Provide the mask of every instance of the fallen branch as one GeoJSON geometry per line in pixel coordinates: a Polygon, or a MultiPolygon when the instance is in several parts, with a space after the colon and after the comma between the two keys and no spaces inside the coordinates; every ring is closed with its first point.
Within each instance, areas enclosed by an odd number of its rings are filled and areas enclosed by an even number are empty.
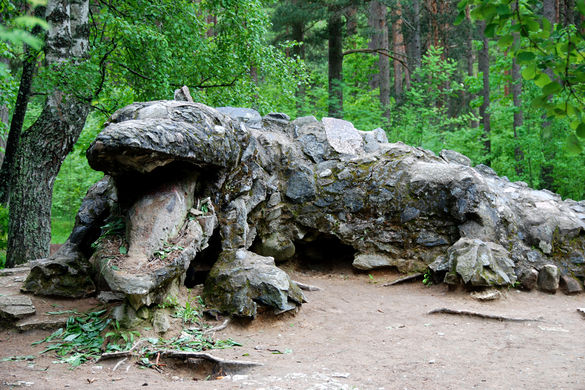
{"type": "Polygon", "coordinates": [[[408,275],[397,279],[391,282],[382,285],[385,287],[391,286],[410,281],[418,279],[424,276],[423,275],[422,273],[413,273],[415,274],[408,275]]]}
{"type": "Polygon", "coordinates": [[[322,288],[315,286],[307,284],[297,281],[293,281],[301,290],[310,291],[321,291],[322,289],[322,288]]]}
{"type": "Polygon", "coordinates": [[[462,310],[456,310],[445,308],[439,308],[431,311],[427,314],[439,314],[460,315],[479,318],[501,321],[502,322],[506,321],[509,322],[542,322],[542,318],[531,318],[533,319],[525,318],[520,318],[508,317],[496,315],[485,314],[474,312],[462,310]]]}

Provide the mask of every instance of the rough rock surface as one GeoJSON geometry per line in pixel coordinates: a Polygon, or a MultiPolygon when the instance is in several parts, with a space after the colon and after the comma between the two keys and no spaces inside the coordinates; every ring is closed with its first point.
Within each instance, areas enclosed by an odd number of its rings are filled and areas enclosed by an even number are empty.
{"type": "Polygon", "coordinates": [[[294,309],[305,300],[300,288],[294,284],[284,271],[275,266],[274,259],[270,257],[261,256],[243,249],[232,252],[224,252],[217,261],[209,275],[204,293],[207,304],[213,306],[222,311],[245,317],[255,317],[257,313],[257,302],[273,308],[279,313],[294,309]]]}
{"type": "Polygon", "coordinates": [[[23,295],[15,295],[11,296],[0,296],[0,323],[16,322],[16,321],[31,315],[35,314],[36,310],[30,298],[23,295]]]}
{"type": "Polygon", "coordinates": [[[359,131],[350,123],[339,119],[304,117],[291,122],[285,114],[272,113],[262,118],[254,110],[227,108],[217,110],[200,104],[183,101],[162,101],[133,104],[116,112],[88,150],[89,165],[113,177],[105,214],[88,225],[88,232],[121,218],[125,223],[123,229],[110,237],[104,228],[95,253],[87,249],[95,238],[90,234],[70,242],[69,252],[91,259],[98,288],[124,292],[135,310],[160,301],[181,279],[190,262],[196,262],[213,234],[220,234],[219,259],[212,268],[205,288],[208,301],[229,312],[254,317],[258,301],[281,312],[302,301],[294,286],[272,262],[249,251],[284,261],[297,253],[306,243],[322,243],[346,247],[358,269],[394,266],[404,272],[421,272],[430,267],[436,279],[475,286],[499,286],[520,284],[525,289],[535,288],[537,272],[555,266],[559,275],[569,275],[581,281],[585,278],[585,203],[562,199],[552,192],[531,190],[524,182],[512,183],[484,165],[472,167],[468,158],[454,151],[443,151],[439,154],[398,143],[388,143],[383,130],[359,131]],[[256,287],[247,286],[252,279],[256,287]]]}
{"type": "Polygon", "coordinates": [[[546,292],[555,293],[559,286],[560,278],[560,274],[558,269],[555,265],[547,264],[539,271],[538,280],[538,286],[541,290],[546,292]]]}

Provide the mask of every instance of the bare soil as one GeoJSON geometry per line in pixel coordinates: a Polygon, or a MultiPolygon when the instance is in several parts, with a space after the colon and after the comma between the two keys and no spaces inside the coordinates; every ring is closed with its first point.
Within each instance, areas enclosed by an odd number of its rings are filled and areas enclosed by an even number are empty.
{"type": "MultiPolygon", "coordinates": [[[[167,389],[453,389],[585,389],[585,319],[575,309],[585,306],[584,296],[571,296],[504,290],[504,297],[497,301],[477,302],[465,291],[449,291],[444,285],[424,286],[420,281],[388,287],[382,285],[401,276],[391,271],[381,271],[368,274],[355,273],[348,267],[333,269],[300,269],[291,267],[287,270],[294,280],[321,287],[321,291],[304,292],[309,300],[297,313],[286,313],[278,317],[265,313],[252,322],[232,321],[227,328],[216,333],[216,338],[232,338],[243,345],[229,349],[208,351],[214,355],[226,359],[254,361],[264,365],[235,375],[219,375],[220,379],[208,380],[183,362],[166,360],[161,372],[140,367],[132,358],[119,364],[121,359],[87,363],[73,370],[63,364],[54,364],[55,357],[48,354],[38,356],[44,345],[31,346],[32,342],[45,338],[52,332],[35,330],[21,333],[14,330],[0,331],[0,359],[13,356],[38,355],[33,361],[0,361],[0,388],[69,389],[127,389],[148,388],[167,389]],[[444,308],[521,318],[541,318],[540,322],[501,322],[493,320],[441,314],[429,315],[430,310],[444,308]]],[[[33,298],[38,313],[77,306],[82,310],[98,303],[94,300],[62,301],[33,298]]]]}

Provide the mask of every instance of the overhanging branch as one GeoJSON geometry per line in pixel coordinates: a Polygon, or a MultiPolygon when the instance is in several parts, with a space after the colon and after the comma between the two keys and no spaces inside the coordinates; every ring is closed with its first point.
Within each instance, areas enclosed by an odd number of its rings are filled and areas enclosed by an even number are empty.
{"type": "Polygon", "coordinates": [[[377,54],[385,56],[390,58],[401,63],[404,67],[410,71],[410,69],[405,59],[397,57],[396,55],[392,54],[390,54],[388,50],[380,48],[376,49],[371,49],[367,48],[369,49],[354,49],[343,52],[343,56],[344,56],[357,53],[362,53],[377,54]]]}

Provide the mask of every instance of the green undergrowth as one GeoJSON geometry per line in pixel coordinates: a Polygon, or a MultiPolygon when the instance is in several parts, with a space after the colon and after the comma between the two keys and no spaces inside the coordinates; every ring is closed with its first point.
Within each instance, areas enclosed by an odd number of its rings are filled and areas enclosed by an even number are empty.
{"type": "Polygon", "coordinates": [[[70,234],[73,228],[74,224],[74,219],[67,218],[67,219],[56,218],[52,218],[51,225],[51,244],[62,244],[66,241],[70,234]]]}
{"type": "MultiPolygon", "coordinates": [[[[222,349],[242,345],[231,339],[216,340],[204,330],[210,326],[203,323],[201,312],[203,308],[198,296],[194,304],[192,300],[184,306],[177,306],[173,317],[183,319],[183,324],[196,323],[197,327],[184,328],[179,336],[166,339],[161,337],[142,337],[138,330],[124,330],[117,321],[110,318],[107,310],[102,310],[85,313],[76,313],[68,319],[66,326],[57,330],[45,339],[37,341],[32,345],[43,344],[47,346],[40,354],[52,353],[56,358],[53,363],[67,363],[73,368],[89,361],[95,361],[104,353],[131,351],[138,359],[138,364],[144,367],[153,367],[151,360],[156,358],[160,351],[169,350],[196,352],[214,349],[222,349]]],[[[17,356],[4,359],[15,360],[22,360],[17,356]]]]}

